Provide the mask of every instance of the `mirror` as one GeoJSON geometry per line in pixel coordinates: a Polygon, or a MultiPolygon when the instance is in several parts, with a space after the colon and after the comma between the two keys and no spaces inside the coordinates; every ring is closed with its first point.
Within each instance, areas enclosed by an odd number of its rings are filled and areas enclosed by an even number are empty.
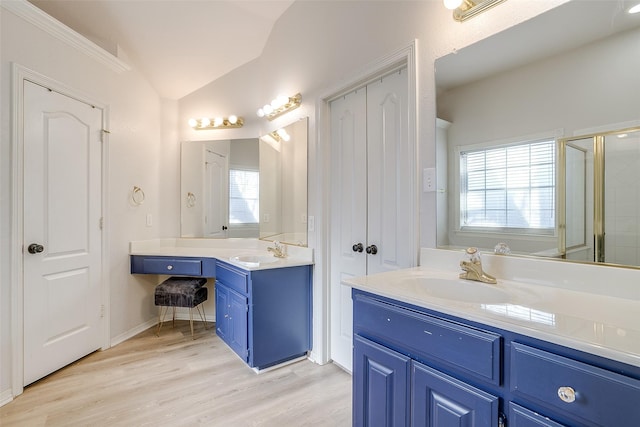
{"type": "Polygon", "coordinates": [[[307,132],[308,126],[306,117],[287,126],[281,130],[260,137],[260,169],[261,173],[260,196],[260,238],[264,240],[285,242],[294,245],[307,246],[307,132]]]}
{"type": "Polygon", "coordinates": [[[303,246],[307,245],[306,223],[307,207],[307,121],[306,118],[283,128],[291,138],[287,141],[268,143],[270,137],[227,140],[195,141],[183,142],[181,148],[181,237],[210,238],[258,238],[303,246]]]}
{"type": "MultiPolygon", "coordinates": [[[[571,187],[582,185],[590,187],[592,164],[578,163],[593,158],[582,144],[571,144],[566,153],[570,161],[560,163],[559,140],[632,128],[640,126],[640,92],[636,79],[640,72],[640,14],[626,14],[632,2],[595,0],[587,2],[572,1],[470,46],[435,60],[438,123],[436,127],[437,203],[437,247],[460,248],[475,246],[492,251],[497,243],[506,242],[514,254],[521,254],[568,258],[566,248],[594,247],[594,236],[590,201],[594,198],[589,189],[579,193],[565,190],[560,184],[567,178],[571,187]],[[483,168],[483,203],[486,208],[497,199],[503,211],[487,213],[485,219],[494,216],[477,227],[469,226],[472,208],[478,200],[471,197],[477,183],[471,178],[479,176],[477,164],[470,164],[468,159],[478,155],[523,161],[512,148],[524,142],[535,144],[535,153],[545,141],[555,141],[555,151],[545,150],[546,158],[554,158],[544,167],[540,167],[540,158],[529,157],[529,174],[526,178],[527,195],[522,191],[504,197],[511,190],[522,185],[514,179],[522,176],[522,169],[507,168],[498,173],[494,167],[483,168]],[[511,228],[494,219],[516,211],[522,218],[517,225],[511,228]],[[506,188],[490,187],[488,177],[501,179],[506,188]],[[566,205],[567,222],[562,221],[560,207],[566,205]],[[511,184],[504,184],[502,177],[509,177],[511,184]],[[575,212],[587,212],[575,220],[575,212]],[[571,228],[567,237],[566,226],[571,228]]],[[[627,201],[633,200],[633,209],[640,209],[635,187],[636,177],[630,175],[627,201]]],[[[638,266],[635,257],[606,262],[638,266]]],[[[635,242],[626,252],[640,253],[640,249],[635,242]]],[[[629,169],[637,170],[640,165],[639,159],[629,169]]],[[[605,156],[605,171],[611,158],[605,156]]],[[[640,235],[640,230],[633,230],[634,235],[640,235]]],[[[611,238],[611,229],[604,234],[611,238]]],[[[633,223],[638,224],[639,218],[634,217],[633,223]]]]}

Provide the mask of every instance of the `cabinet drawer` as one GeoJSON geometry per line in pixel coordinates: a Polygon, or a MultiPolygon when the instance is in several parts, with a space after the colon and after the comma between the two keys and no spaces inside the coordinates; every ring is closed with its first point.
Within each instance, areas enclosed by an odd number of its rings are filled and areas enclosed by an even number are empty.
{"type": "Polygon", "coordinates": [[[354,297],[354,332],[380,342],[419,360],[428,360],[495,384],[500,384],[501,340],[500,335],[422,313],[355,292],[354,297]]]}
{"type": "Polygon", "coordinates": [[[143,269],[145,274],[185,275],[190,276],[200,276],[202,273],[202,261],[199,259],[178,259],[162,257],[154,258],[147,257],[143,259],[143,269]]]}
{"type": "Polygon", "coordinates": [[[248,274],[234,267],[222,262],[216,262],[216,280],[222,282],[228,287],[236,291],[246,295],[248,292],[248,274]]]}
{"type": "Polygon", "coordinates": [[[514,342],[511,351],[511,389],[514,395],[573,416],[588,426],[612,425],[640,425],[640,381],[581,362],[514,342]],[[574,393],[574,400],[570,396],[574,393]]]}
{"type": "Polygon", "coordinates": [[[509,402],[509,410],[508,423],[509,427],[565,427],[565,426],[549,419],[549,418],[513,403],[509,402]]]}

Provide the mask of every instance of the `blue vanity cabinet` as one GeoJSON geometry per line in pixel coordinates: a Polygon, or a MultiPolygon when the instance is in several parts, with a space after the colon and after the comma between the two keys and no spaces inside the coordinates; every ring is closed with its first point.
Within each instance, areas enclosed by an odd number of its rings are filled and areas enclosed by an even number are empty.
{"type": "Polygon", "coordinates": [[[252,368],[263,369],[307,354],[311,347],[311,265],[248,271],[218,260],[216,264],[216,330],[221,339],[252,368]]]}
{"type": "Polygon", "coordinates": [[[501,339],[500,335],[408,309],[385,299],[353,290],[354,317],[353,416],[353,426],[409,426],[452,427],[457,426],[480,427],[498,426],[499,398],[429,365],[430,360],[442,370],[454,369],[466,373],[477,381],[496,384],[500,383],[501,339]]]}
{"type": "Polygon", "coordinates": [[[437,312],[355,289],[353,293],[354,356],[353,375],[353,426],[426,426],[597,427],[640,426],[640,368],[527,336],[437,312]]]}

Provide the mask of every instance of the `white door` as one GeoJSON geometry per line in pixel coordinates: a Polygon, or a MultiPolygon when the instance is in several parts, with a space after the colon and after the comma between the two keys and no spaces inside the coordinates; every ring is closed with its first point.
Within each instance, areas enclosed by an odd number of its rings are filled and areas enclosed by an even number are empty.
{"type": "Polygon", "coordinates": [[[341,285],[341,279],[415,266],[414,232],[414,192],[412,164],[415,154],[408,137],[408,84],[406,68],[374,82],[359,90],[331,103],[332,153],[331,280],[331,358],[338,364],[351,371],[352,365],[352,303],[349,288],[341,285]]]}
{"type": "Polygon", "coordinates": [[[415,251],[413,245],[415,233],[414,216],[414,189],[412,172],[415,156],[408,138],[409,123],[408,118],[408,89],[407,70],[403,69],[367,85],[367,192],[368,196],[367,225],[367,247],[373,249],[374,245],[378,253],[367,255],[367,274],[371,274],[415,266],[416,261],[414,257],[415,251]]]}
{"type": "Polygon", "coordinates": [[[367,244],[367,214],[366,115],[366,88],[362,88],[330,103],[331,116],[332,165],[331,186],[331,240],[330,339],[331,357],[333,361],[351,371],[352,349],[352,309],[350,289],[341,285],[341,281],[346,278],[365,275],[367,258],[364,248],[367,244]]]}
{"type": "Polygon", "coordinates": [[[227,156],[216,152],[209,148],[205,147],[205,162],[204,185],[205,202],[203,206],[205,210],[204,214],[205,226],[205,237],[212,238],[227,238],[228,220],[228,160],[227,156]]]}
{"type": "Polygon", "coordinates": [[[100,348],[101,338],[101,221],[102,110],[24,80],[24,178],[23,258],[24,274],[23,292],[24,306],[24,385],[29,384],[74,361],[100,348]]]}

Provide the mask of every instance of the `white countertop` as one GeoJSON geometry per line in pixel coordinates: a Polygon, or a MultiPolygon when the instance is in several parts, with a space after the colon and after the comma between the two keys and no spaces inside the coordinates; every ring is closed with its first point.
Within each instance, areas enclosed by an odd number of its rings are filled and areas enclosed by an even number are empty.
{"type": "MultiPolygon", "coordinates": [[[[569,264],[550,260],[515,261],[536,263],[531,269],[538,269],[547,282],[540,284],[538,278],[532,277],[532,283],[498,278],[498,285],[492,285],[458,279],[459,270],[442,270],[442,266],[448,268],[451,262],[442,263],[442,255],[427,251],[427,257],[431,256],[431,262],[421,255],[421,267],[406,269],[347,279],[342,284],[355,288],[429,309],[565,346],[640,367],[640,301],[635,288],[640,287],[640,271],[619,271],[608,267],[608,282],[600,282],[600,288],[605,287],[605,292],[591,292],[595,285],[585,278],[584,288],[575,288],[576,265],[566,267],[544,263],[569,264]],[[555,274],[562,274],[572,275],[571,283],[564,287],[565,278],[550,279],[550,269],[555,274]],[[625,283],[621,286],[626,289],[615,289],[618,273],[626,281],[635,278],[632,283],[625,283]],[[605,295],[607,286],[615,296],[605,295]],[[559,284],[549,285],[549,281],[559,284]]],[[[497,270],[509,271],[509,267],[498,268],[497,262],[511,262],[505,258],[492,261],[497,270]]],[[[453,255],[458,261],[463,259],[461,252],[453,255]]],[[[590,265],[585,274],[589,276],[590,265]]],[[[491,275],[492,270],[485,268],[491,275]]]]}
{"type": "Polygon", "coordinates": [[[313,250],[305,247],[286,245],[287,253],[287,258],[271,258],[272,254],[266,248],[273,247],[273,243],[256,239],[222,239],[178,238],[169,238],[167,239],[158,239],[130,242],[129,255],[154,256],[189,257],[215,258],[249,271],[289,267],[313,264],[313,250]],[[254,265],[250,263],[239,262],[232,258],[245,255],[269,257],[271,262],[254,265]]]}

